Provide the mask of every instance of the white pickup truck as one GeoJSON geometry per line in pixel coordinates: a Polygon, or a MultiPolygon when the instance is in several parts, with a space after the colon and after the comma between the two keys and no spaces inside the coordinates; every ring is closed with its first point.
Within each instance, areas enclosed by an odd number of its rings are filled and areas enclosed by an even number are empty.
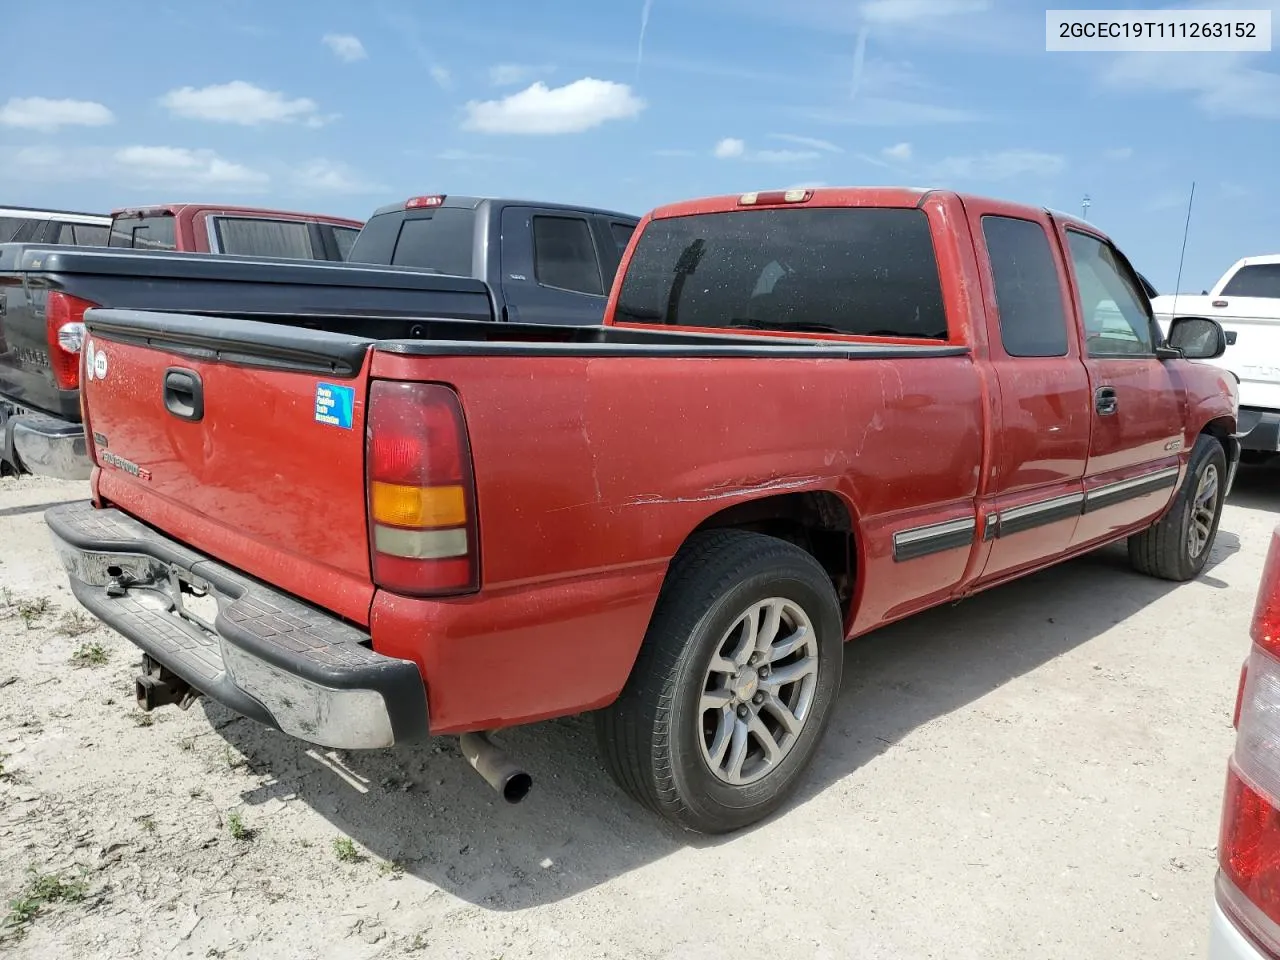
{"type": "Polygon", "coordinates": [[[1207,362],[1232,372],[1239,382],[1240,408],[1238,425],[1244,462],[1265,462],[1280,452],[1280,254],[1243,258],[1230,267],[1206,295],[1163,295],[1151,298],[1152,309],[1163,332],[1174,316],[1203,316],[1219,321],[1226,333],[1228,347],[1222,357],[1207,362]]]}

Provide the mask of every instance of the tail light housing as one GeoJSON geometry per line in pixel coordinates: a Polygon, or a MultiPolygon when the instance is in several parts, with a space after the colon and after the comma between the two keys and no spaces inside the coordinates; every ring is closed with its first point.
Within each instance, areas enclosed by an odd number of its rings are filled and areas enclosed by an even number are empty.
{"type": "Polygon", "coordinates": [[[56,290],[47,295],[45,310],[51,367],[56,384],[61,390],[73,390],[79,388],[81,351],[85,340],[86,332],[84,320],[85,312],[98,305],[56,290]]]}
{"type": "Polygon", "coordinates": [[[1218,901],[1248,935],[1272,957],[1280,957],[1280,527],[1273,533],[1259,588],[1251,628],[1252,647],[1242,672],[1235,713],[1237,737],[1227,776],[1218,849],[1220,871],[1217,882],[1218,901]]]}
{"type": "Polygon", "coordinates": [[[408,596],[444,596],[473,592],[479,589],[479,559],[472,458],[458,395],[449,387],[438,384],[374,381],[370,387],[366,463],[372,576],[376,586],[408,596]]]}

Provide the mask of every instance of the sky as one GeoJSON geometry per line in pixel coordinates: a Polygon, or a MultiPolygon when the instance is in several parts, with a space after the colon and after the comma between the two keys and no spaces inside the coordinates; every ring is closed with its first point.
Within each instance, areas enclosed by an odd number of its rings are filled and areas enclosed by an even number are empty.
{"type": "MultiPolygon", "coordinates": [[[[183,201],[233,203],[366,217],[378,206],[425,193],[471,194],[590,204],[639,215],[666,201],[799,185],[899,185],[950,188],[1079,213],[1088,194],[1088,218],[1109,233],[1161,292],[1174,291],[1191,184],[1197,185],[1180,290],[1200,291],[1239,257],[1280,251],[1280,48],[1265,53],[1046,53],[1044,4],[1005,0],[363,0],[45,0],[7,5],[0,75],[0,203],[101,211],[134,204],[183,201]]],[[[1191,8],[1270,8],[1280,30],[1280,0],[1199,1],[1191,8]]],[[[1092,9],[1133,7],[1093,0],[1092,9]]]]}

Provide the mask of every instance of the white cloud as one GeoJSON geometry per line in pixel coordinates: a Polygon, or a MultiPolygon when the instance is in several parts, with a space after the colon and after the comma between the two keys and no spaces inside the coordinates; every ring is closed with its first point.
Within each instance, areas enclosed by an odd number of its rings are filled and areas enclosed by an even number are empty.
{"type": "Polygon", "coordinates": [[[1122,161],[1130,159],[1134,154],[1133,148],[1127,147],[1106,149],[1104,152],[1105,159],[1113,161],[1122,161]]]}
{"type": "Polygon", "coordinates": [[[886,159],[899,162],[906,162],[912,160],[913,150],[910,142],[901,142],[892,146],[884,148],[881,152],[886,159]]]}
{"type": "Polygon", "coordinates": [[[1107,85],[1129,91],[1142,88],[1158,91],[1189,94],[1196,107],[1211,117],[1240,117],[1258,119],[1280,119],[1280,74],[1259,69],[1252,65],[1256,60],[1257,54],[1235,53],[1134,53],[1118,56],[1101,75],[1107,85]]]}
{"type": "Polygon", "coordinates": [[[467,117],[463,129],[493,134],[548,135],[584,132],[611,120],[634,118],[645,108],[645,102],[633,93],[629,85],[587,77],[557,88],[550,88],[540,81],[521,91],[500,100],[470,102],[466,104],[467,117]]]}
{"type": "Polygon", "coordinates": [[[741,157],[744,154],[746,146],[743,140],[736,138],[724,138],[715,145],[714,151],[714,156],[720,159],[728,159],[741,157]]]}
{"type": "Polygon", "coordinates": [[[225,84],[208,86],[203,88],[184,87],[170,91],[160,99],[160,103],[175,115],[185,118],[251,126],[267,123],[283,123],[302,122],[309,126],[319,126],[334,118],[321,116],[318,112],[318,105],[309,98],[290,99],[281,92],[267,90],[245,81],[237,80],[225,84]]]}
{"type": "Polygon", "coordinates": [[[866,0],[858,8],[864,20],[874,24],[909,24],[924,20],[931,20],[960,15],[982,13],[990,8],[990,0],[866,0]]]}
{"type": "Polygon", "coordinates": [[[204,186],[262,186],[270,179],[266,174],[243,165],[226,160],[211,150],[160,146],[128,146],[114,151],[111,158],[121,175],[158,184],[204,186]]]}
{"type": "Polygon", "coordinates": [[[813,150],[835,153],[842,153],[843,149],[830,141],[817,138],[787,134],[770,134],[771,138],[790,143],[813,150]]]}
{"type": "Polygon", "coordinates": [[[378,192],[384,189],[381,185],[366,180],[358,175],[347,165],[323,159],[317,159],[306,164],[296,172],[294,179],[299,187],[308,192],[319,193],[356,194],[378,192]]]}
{"type": "Polygon", "coordinates": [[[329,33],[323,36],[322,41],[338,59],[348,63],[359,61],[367,58],[367,51],[359,38],[353,35],[329,33]]]}
{"type": "Polygon", "coordinates": [[[554,72],[554,67],[547,65],[533,65],[513,63],[500,63],[489,68],[489,82],[494,86],[515,86],[530,82],[536,77],[554,72]]]}
{"type": "Polygon", "coordinates": [[[1002,181],[1025,176],[1052,177],[1064,171],[1067,165],[1065,158],[1059,155],[1023,149],[1013,149],[976,155],[948,157],[930,166],[930,178],[936,180],[1002,181]]]}
{"type": "Polygon", "coordinates": [[[50,99],[42,97],[10,98],[0,109],[0,125],[4,126],[48,132],[64,126],[82,126],[97,127],[112,124],[115,119],[113,113],[105,106],[97,102],[66,99],[50,99]]]}
{"type": "Polygon", "coordinates": [[[450,89],[453,84],[453,78],[449,69],[441,65],[437,64],[431,66],[429,72],[434,82],[443,89],[450,89]]]}

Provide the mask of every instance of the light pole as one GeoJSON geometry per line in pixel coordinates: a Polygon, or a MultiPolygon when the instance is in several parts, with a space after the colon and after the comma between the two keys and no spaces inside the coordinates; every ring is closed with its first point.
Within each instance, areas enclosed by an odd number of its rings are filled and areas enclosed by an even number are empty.
{"type": "Polygon", "coordinates": [[[1082,219],[1087,220],[1087,214],[1088,210],[1092,204],[1091,198],[1086,194],[1081,201],[1082,215],[1082,219]]]}

